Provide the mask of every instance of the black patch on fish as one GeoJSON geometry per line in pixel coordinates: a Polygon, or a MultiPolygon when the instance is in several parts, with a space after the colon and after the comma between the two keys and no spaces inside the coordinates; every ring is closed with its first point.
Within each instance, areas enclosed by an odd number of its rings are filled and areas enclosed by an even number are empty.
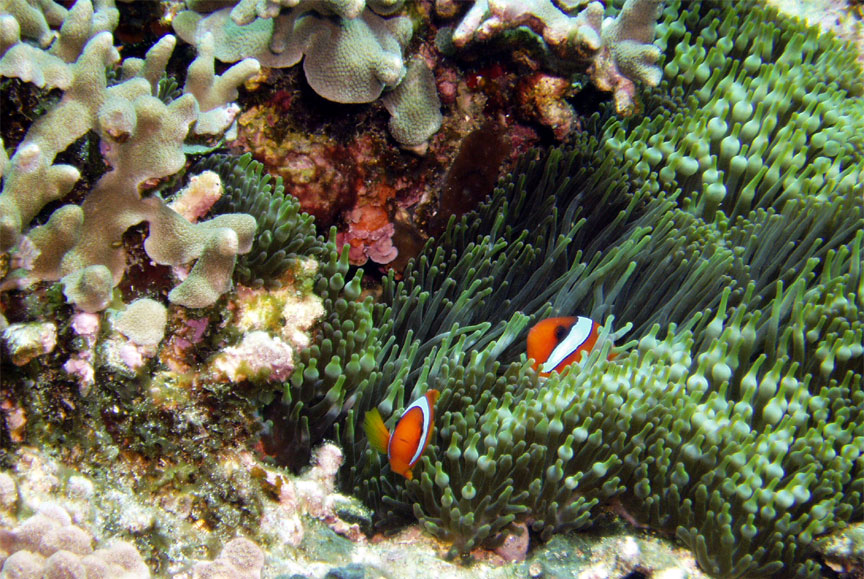
{"type": "Polygon", "coordinates": [[[555,329],[555,340],[559,343],[563,341],[566,337],[570,330],[567,326],[559,325],[555,329]]]}

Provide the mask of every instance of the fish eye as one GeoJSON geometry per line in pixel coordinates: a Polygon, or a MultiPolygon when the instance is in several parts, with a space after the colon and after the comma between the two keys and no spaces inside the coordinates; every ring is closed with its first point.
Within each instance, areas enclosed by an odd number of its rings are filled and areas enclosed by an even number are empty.
{"type": "Polygon", "coordinates": [[[569,329],[562,325],[557,325],[554,332],[556,341],[560,342],[568,335],[569,329]]]}

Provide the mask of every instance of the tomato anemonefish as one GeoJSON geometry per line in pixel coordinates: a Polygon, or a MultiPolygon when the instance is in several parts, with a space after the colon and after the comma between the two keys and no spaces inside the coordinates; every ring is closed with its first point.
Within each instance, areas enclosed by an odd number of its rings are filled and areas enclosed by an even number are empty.
{"type": "Polygon", "coordinates": [[[527,339],[527,357],[534,360],[533,368],[540,372],[541,376],[548,376],[552,371],[559,372],[571,364],[581,362],[583,358],[588,356],[597,344],[601,326],[597,322],[585,317],[561,317],[544,319],[533,326],[529,332],[527,339]]]}
{"type": "Polygon", "coordinates": [[[434,423],[434,406],[439,396],[439,392],[433,389],[428,391],[406,408],[396,425],[392,437],[375,407],[365,415],[364,428],[371,447],[379,452],[386,453],[392,470],[410,480],[413,478],[412,469],[422,455],[430,440],[434,423]]]}

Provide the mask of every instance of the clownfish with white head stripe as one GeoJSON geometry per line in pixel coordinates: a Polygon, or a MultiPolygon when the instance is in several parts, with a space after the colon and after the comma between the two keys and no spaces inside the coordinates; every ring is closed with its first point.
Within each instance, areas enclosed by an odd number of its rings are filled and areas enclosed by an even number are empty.
{"type": "Polygon", "coordinates": [[[585,317],[561,317],[544,319],[533,326],[529,332],[527,339],[527,357],[534,360],[533,367],[542,376],[548,376],[553,372],[560,372],[573,363],[582,363],[598,345],[598,340],[601,327],[597,322],[585,317]]]}
{"type": "Polygon", "coordinates": [[[439,396],[438,390],[429,390],[406,408],[396,425],[392,434],[388,430],[376,407],[365,414],[364,428],[371,447],[377,451],[387,454],[391,469],[409,480],[413,479],[412,469],[420,459],[431,438],[434,422],[434,406],[439,396]]]}

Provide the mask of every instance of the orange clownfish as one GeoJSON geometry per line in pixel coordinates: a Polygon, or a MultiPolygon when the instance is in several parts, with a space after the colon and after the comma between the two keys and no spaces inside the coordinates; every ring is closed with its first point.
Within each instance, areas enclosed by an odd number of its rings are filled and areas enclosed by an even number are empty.
{"type": "Polygon", "coordinates": [[[601,325],[585,316],[570,317],[547,318],[534,325],[529,332],[527,339],[527,357],[534,360],[533,367],[543,376],[547,376],[553,371],[560,372],[573,363],[581,363],[584,357],[588,356],[597,344],[601,325]]]}
{"type": "Polygon", "coordinates": [[[387,453],[391,469],[409,480],[413,479],[412,469],[421,457],[431,438],[434,422],[434,406],[439,396],[439,392],[433,389],[428,391],[406,408],[396,425],[393,434],[389,432],[376,407],[365,414],[364,428],[371,447],[379,452],[387,453]]]}

